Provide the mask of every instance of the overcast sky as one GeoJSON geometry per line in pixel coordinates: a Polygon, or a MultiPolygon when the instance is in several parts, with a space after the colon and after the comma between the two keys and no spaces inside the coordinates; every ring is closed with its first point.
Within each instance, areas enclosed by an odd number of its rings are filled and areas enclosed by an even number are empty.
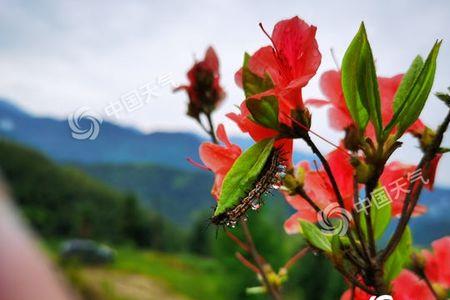
{"type": "MultiPolygon", "coordinates": [[[[182,93],[172,94],[169,86],[153,87],[156,95],[139,110],[128,112],[124,109],[118,118],[105,116],[104,108],[147,84],[153,84],[159,76],[171,74],[174,82],[182,83],[186,81],[185,74],[195,57],[202,58],[207,45],[213,45],[219,53],[223,83],[228,95],[226,101],[216,115],[217,121],[224,122],[231,133],[238,134],[238,129],[223,116],[243,100],[243,93],[234,85],[234,72],[239,68],[245,50],[251,53],[269,42],[257,25],[261,21],[269,31],[278,20],[296,15],[318,27],[317,37],[323,57],[319,73],[336,67],[328,49],[333,48],[340,61],[361,20],[365,21],[380,75],[389,76],[404,72],[413,58],[418,54],[426,55],[436,39],[445,39],[440,54],[434,91],[444,91],[450,82],[450,1],[433,1],[332,1],[205,1],[14,1],[0,0],[0,96],[5,97],[27,110],[41,116],[53,116],[62,119],[81,106],[87,106],[103,114],[106,119],[149,132],[157,130],[201,132],[194,123],[184,116],[186,96],[182,93]]],[[[435,127],[443,117],[444,106],[431,98],[422,116],[426,124],[435,127]]],[[[341,136],[327,128],[326,112],[314,111],[313,128],[336,142],[341,136]]],[[[321,96],[316,75],[304,92],[305,98],[321,96]]],[[[450,160],[446,158],[441,166],[440,182],[450,184],[450,160]]],[[[418,161],[419,151],[411,145],[401,157],[408,162],[418,161]]],[[[326,152],[329,146],[321,145],[326,152]]]]}

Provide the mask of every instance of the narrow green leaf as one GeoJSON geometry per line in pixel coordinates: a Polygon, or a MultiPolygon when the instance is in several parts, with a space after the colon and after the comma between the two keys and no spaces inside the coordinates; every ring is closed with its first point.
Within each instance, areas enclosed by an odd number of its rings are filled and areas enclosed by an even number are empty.
{"type": "Polygon", "coordinates": [[[257,123],[265,127],[277,130],[279,128],[278,115],[278,102],[275,96],[269,96],[268,97],[264,97],[260,99],[256,99],[250,98],[246,100],[246,105],[249,110],[251,114],[252,119],[257,123]]]}
{"type": "Polygon", "coordinates": [[[422,58],[419,54],[413,61],[407,72],[405,73],[394,97],[393,108],[393,112],[397,112],[400,107],[401,107],[407,96],[409,91],[420,73],[421,68],[422,68],[424,63],[422,58]]]}
{"type": "Polygon", "coordinates": [[[403,268],[409,262],[412,249],[412,236],[409,227],[407,227],[403,234],[403,235],[398,245],[394,251],[389,257],[386,262],[384,266],[384,277],[385,281],[389,283],[391,281],[396,278],[403,268]]]}
{"type": "MultiPolygon", "coordinates": [[[[371,221],[375,239],[377,240],[380,239],[387,228],[390,222],[391,218],[391,213],[392,209],[391,200],[385,190],[381,189],[375,190],[377,194],[376,196],[372,196],[370,213],[371,217],[371,221]]],[[[367,238],[367,230],[366,219],[364,215],[360,215],[360,225],[363,233],[367,238]]]]}
{"type": "Polygon", "coordinates": [[[371,218],[374,230],[374,236],[377,241],[383,234],[387,228],[390,222],[392,209],[391,200],[388,194],[384,189],[377,189],[377,196],[372,197],[372,201],[373,205],[371,207],[371,218]]]}
{"type": "Polygon", "coordinates": [[[300,220],[300,222],[304,237],[310,242],[313,246],[326,252],[331,252],[332,248],[330,240],[327,238],[325,234],[320,231],[317,227],[317,226],[310,222],[304,220],[300,220]]]}
{"type": "Polygon", "coordinates": [[[370,119],[374,126],[379,137],[381,133],[382,128],[381,105],[378,84],[372,51],[368,40],[364,24],[362,23],[356,35],[345,53],[342,65],[342,86],[347,106],[353,119],[362,132],[364,131],[370,119]]]}
{"type": "Polygon", "coordinates": [[[396,113],[404,107],[408,95],[416,80],[419,75],[424,63],[422,58],[419,54],[413,61],[410,66],[408,70],[404,76],[395,95],[393,105],[393,109],[394,113],[393,117],[388,124],[384,130],[384,135],[388,135],[394,127],[398,122],[400,117],[400,113],[396,113]]]}
{"type": "Polygon", "coordinates": [[[397,124],[398,129],[397,134],[398,138],[417,120],[427,100],[433,84],[436,68],[436,62],[441,42],[441,41],[435,43],[428,56],[411,86],[396,110],[393,117],[385,129],[385,133],[389,133],[397,124]]]}
{"type": "Polygon", "coordinates": [[[268,159],[273,148],[274,140],[272,139],[265,139],[255,144],[244,152],[235,162],[225,177],[222,185],[222,189],[214,215],[217,215],[231,209],[241,201],[241,200],[253,186],[263,169],[268,159]]]}
{"type": "Polygon", "coordinates": [[[242,75],[243,87],[246,98],[248,98],[254,95],[268,90],[274,87],[273,83],[269,75],[265,74],[264,78],[259,77],[250,71],[248,64],[250,57],[249,53],[245,53],[244,58],[244,62],[242,70],[242,75]]]}

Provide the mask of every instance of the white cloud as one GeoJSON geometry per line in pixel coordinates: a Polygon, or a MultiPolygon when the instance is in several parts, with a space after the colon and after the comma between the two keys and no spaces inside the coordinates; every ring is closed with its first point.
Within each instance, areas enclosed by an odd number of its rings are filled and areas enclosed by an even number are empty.
{"type": "MultiPolygon", "coordinates": [[[[146,82],[154,80],[157,76],[171,72],[177,82],[185,82],[185,73],[193,61],[193,54],[200,58],[209,44],[214,45],[220,56],[223,82],[228,94],[227,100],[216,115],[218,121],[227,123],[231,132],[237,134],[239,130],[223,116],[242,100],[242,92],[235,86],[233,77],[241,62],[244,51],[252,52],[269,42],[256,25],[262,20],[268,30],[280,19],[298,15],[318,27],[317,37],[324,58],[319,73],[335,67],[328,50],[333,46],[338,57],[342,56],[361,20],[365,21],[376,58],[378,73],[388,76],[405,71],[415,54],[426,55],[435,39],[450,37],[450,3],[446,1],[338,1],[286,1],[282,2],[242,1],[122,1],[59,2],[55,1],[26,2],[2,0],[0,15],[0,63],[2,74],[0,81],[0,94],[39,115],[51,115],[62,118],[81,106],[89,106],[100,111],[110,102],[116,100],[123,94],[146,82]]],[[[137,127],[145,131],[160,130],[191,130],[200,132],[196,125],[184,116],[185,94],[172,94],[166,87],[159,98],[153,100],[141,110],[123,115],[117,122],[137,127]]],[[[444,90],[450,84],[450,69],[445,67],[450,61],[450,47],[445,40],[441,50],[434,91],[444,90]]],[[[436,126],[442,116],[443,106],[433,98],[422,115],[427,125],[436,126]]],[[[324,111],[314,111],[314,129],[337,140],[337,134],[326,127],[324,111]]],[[[317,75],[304,92],[305,98],[320,96],[317,75]]],[[[444,159],[441,169],[441,181],[450,184],[450,160],[444,159]]],[[[410,162],[417,161],[418,153],[414,147],[408,147],[402,158],[410,162]]]]}

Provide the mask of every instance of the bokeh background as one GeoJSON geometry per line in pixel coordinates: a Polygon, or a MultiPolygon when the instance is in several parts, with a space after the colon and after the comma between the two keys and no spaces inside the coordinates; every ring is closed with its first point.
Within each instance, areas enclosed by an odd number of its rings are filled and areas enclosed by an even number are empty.
{"type": "MultiPolygon", "coordinates": [[[[450,84],[450,3],[446,1],[282,1],[25,1],[0,0],[0,168],[24,219],[41,238],[41,247],[60,268],[77,293],[86,299],[256,299],[265,297],[245,295],[245,288],[259,284],[255,275],[235,260],[236,246],[226,239],[222,231],[206,226],[214,202],[209,193],[212,175],[186,163],[187,156],[198,161],[198,145],[207,139],[195,123],[185,116],[187,95],[171,93],[174,86],[186,82],[185,74],[196,58],[201,59],[210,44],[218,51],[223,85],[227,93],[226,100],[214,116],[216,123],[224,123],[234,142],[246,147],[252,142],[224,116],[243,100],[243,92],[234,84],[234,74],[241,64],[245,50],[251,53],[270,42],[257,25],[261,21],[269,32],[277,21],[297,15],[318,27],[317,37],[322,56],[322,64],[317,75],[304,90],[304,99],[322,97],[319,85],[320,73],[337,67],[329,51],[333,48],[338,64],[361,21],[365,21],[380,76],[392,76],[404,72],[417,54],[426,55],[436,39],[443,39],[433,91],[445,91],[450,84]],[[80,239],[91,242],[88,262],[67,261],[61,253],[61,245],[74,247],[80,239]],[[90,128],[93,122],[99,125],[94,140],[73,138],[69,119],[79,120],[78,128],[90,128]],[[101,251],[103,243],[113,249],[112,261],[101,251]],[[89,112],[95,119],[82,118],[81,112],[89,112]]],[[[281,226],[292,211],[277,194],[261,212],[253,216],[250,223],[259,249],[278,268],[304,243],[299,237],[286,235],[281,226]]],[[[311,254],[298,263],[289,275],[287,299],[337,299],[345,288],[344,283],[325,261],[311,254]]],[[[412,222],[416,246],[426,246],[430,241],[449,234],[450,161],[448,156],[441,161],[435,192],[425,194],[420,201],[429,207],[429,213],[412,222]]],[[[326,110],[313,110],[313,129],[333,141],[338,141],[343,136],[328,128],[326,110]]],[[[432,95],[421,117],[432,129],[440,123],[444,106],[432,95]]],[[[402,154],[396,158],[408,163],[417,162],[420,152],[414,140],[405,137],[402,154]]],[[[300,142],[296,147],[296,161],[314,158],[300,142]]],[[[329,145],[318,142],[324,152],[331,151],[329,145]]]]}

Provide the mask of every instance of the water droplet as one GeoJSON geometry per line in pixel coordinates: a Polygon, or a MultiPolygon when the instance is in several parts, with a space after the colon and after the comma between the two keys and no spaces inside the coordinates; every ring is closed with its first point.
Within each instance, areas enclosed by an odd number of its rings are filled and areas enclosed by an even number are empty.
{"type": "Polygon", "coordinates": [[[277,176],[282,179],[286,176],[286,173],[284,172],[279,172],[278,171],[277,176]]]}
{"type": "Polygon", "coordinates": [[[232,220],[228,223],[231,225],[228,225],[232,228],[235,228],[236,227],[236,223],[238,223],[234,220],[232,220]]]}
{"type": "Polygon", "coordinates": [[[260,204],[258,200],[253,200],[251,205],[251,209],[254,210],[255,210],[259,209],[261,205],[260,204]]]}
{"type": "Polygon", "coordinates": [[[275,182],[277,183],[272,184],[271,188],[276,190],[280,189],[281,186],[279,182],[275,182]]]}
{"type": "Polygon", "coordinates": [[[286,170],[286,166],[284,165],[278,165],[277,168],[280,172],[284,172],[286,170]]]}

